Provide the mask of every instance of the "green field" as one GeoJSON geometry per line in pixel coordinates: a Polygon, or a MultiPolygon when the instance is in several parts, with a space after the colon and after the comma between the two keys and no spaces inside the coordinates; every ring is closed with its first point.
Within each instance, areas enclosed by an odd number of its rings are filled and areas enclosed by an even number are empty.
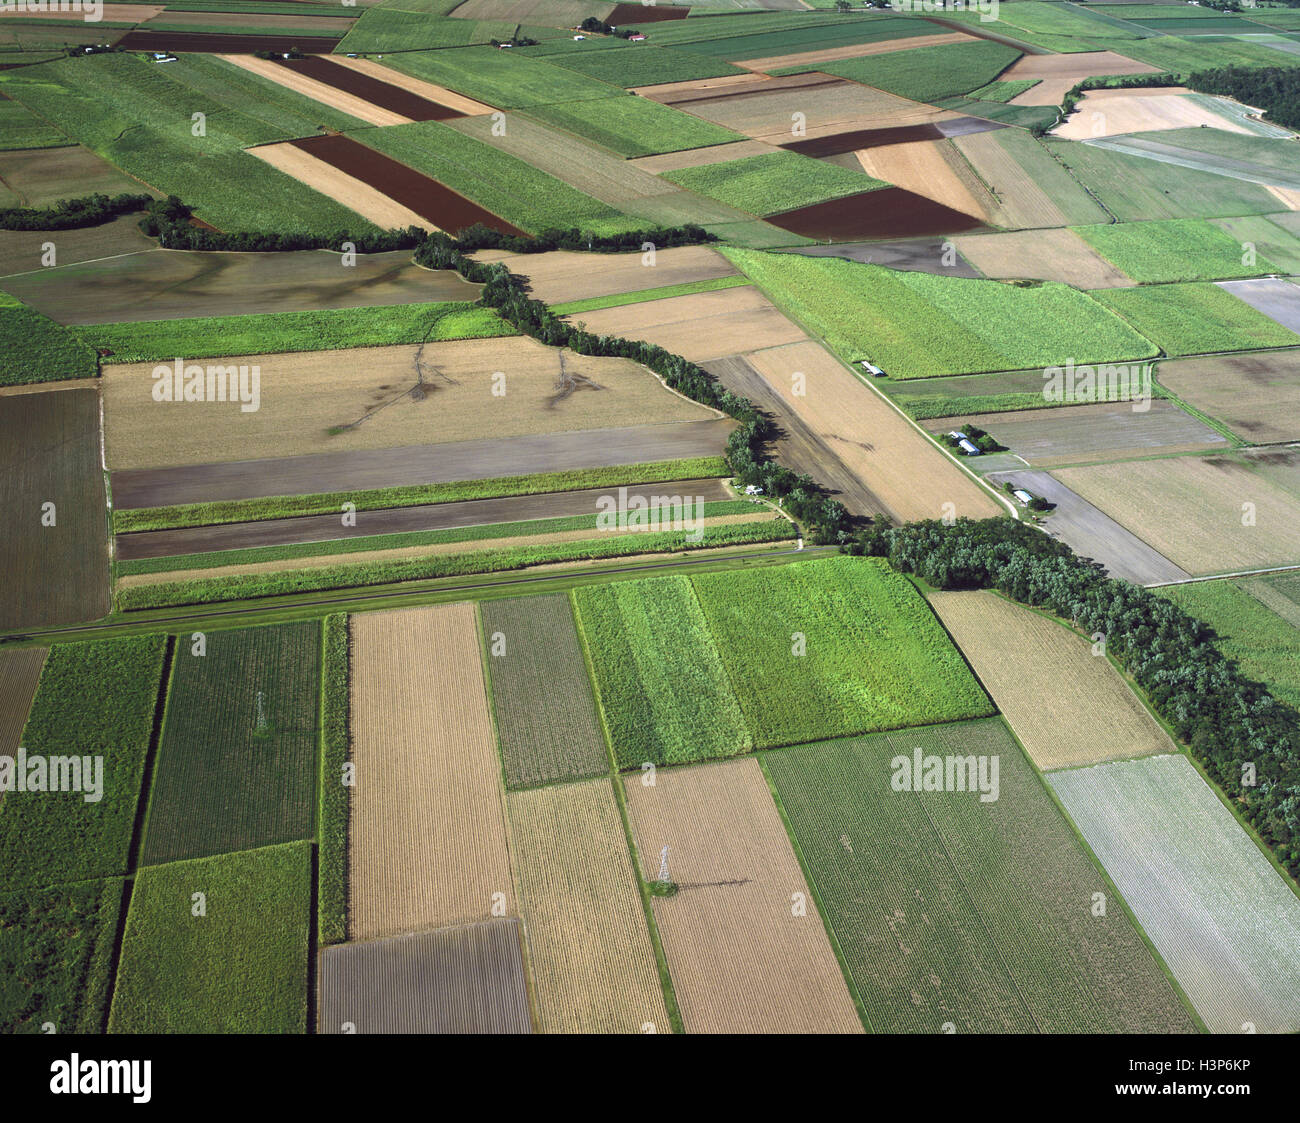
{"type": "Polygon", "coordinates": [[[638,768],[642,763],[679,764],[749,752],[754,745],[690,579],[675,576],[581,587],[573,595],[581,629],[591,660],[595,684],[618,768],[638,768]]]}
{"type": "Polygon", "coordinates": [[[1040,79],[1029,79],[998,81],[972,91],[968,96],[974,100],[1002,103],[1008,102],[1013,98],[1039,84],[1040,79]]]}
{"type": "Polygon", "coordinates": [[[776,69],[773,74],[795,73],[812,68],[824,73],[833,74],[918,101],[926,101],[962,95],[985,86],[1019,58],[1021,51],[987,39],[969,43],[952,43],[800,67],[776,69]]]}
{"type": "Polygon", "coordinates": [[[114,878],[45,889],[34,889],[0,894],[0,1033],[39,1033],[47,1022],[59,1033],[102,1033],[107,1011],[116,937],[123,896],[123,880],[114,878]]]}
{"type": "Polygon", "coordinates": [[[396,10],[380,4],[363,10],[360,18],[339,44],[335,53],[346,52],[359,53],[390,50],[399,45],[403,50],[455,48],[488,43],[493,39],[504,41],[512,39],[517,26],[515,22],[455,19],[432,19],[427,13],[405,10],[396,10]]]}
{"type": "Polygon", "coordinates": [[[1087,295],[1065,285],[1051,282],[1027,287],[980,279],[971,280],[900,271],[843,260],[727,248],[722,252],[785,309],[818,334],[846,361],[868,358],[896,378],[917,378],[1051,366],[1073,357],[1077,363],[1111,362],[1150,357],[1156,348],[1087,295]]]}
{"type": "Polygon", "coordinates": [[[1257,252],[1254,264],[1244,264],[1242,242],[1206,220],[1184,219],[1075,227],[1076,232],[1113,264],[1138,283],[1216,280],[1259,276],[1282,271],[1271,261],[1257,252]]]}
{"type": "Polygon", "coordinates": [[[739,134],[659,103],[635,96],[623,96],[594,101],[534,107],[524,111],[524,115],[574,134],[627,157],[636,157],[721,144],[744,139],[739,134]]]}
{"type": "Polygon", "coordinates": [[[609,763],[569,599],[564,594],[486,601],[480,609],[498,738],[507,786],[514,788],[585,778],[608,772],[609,763]]]}
{"type": "Polygon", "coordinates": [[[874,190],[888,185],[863,173],[791,152],[773,152],[731,161],[686,168],[663,173],[663,178],[694,192],[760,216],[787,211],[829,200],[874,190]]]}
{"type": "MultiPolygon", "coordinates": [[[[863,18],[859,15],[852,19],[803,19],[799,25],[764,31],[757,29],[747,34],[732,34],[677,44],[679,49],[734,60],[754,59],[911,37],[932,33],[932,29],[914,19],[882,17],[863,18]]],[[[655,28],[654,35],[657,42],[662,38],[661,28],[655,28]]],[[[741,26],[733,19],[737,32],[741,26]]]]}
{"type": "Polygon", "coordinates": [[[762,756],[821,904],[875,1032],[1047,1032],[1191,1032],[1195,1025],[1125,912],[999,719],[789,748],[762,756]],[[939,757],[983,757],[998,761],[997,799],[983,802],[979,791],[894,789],[898,757],[912,762],[916,753],[939,757]],[[1089,907],[1098,892],[1108,899],[1104,917],[1089,907]]]}
{"type": "Polygon", "coordinates": [[[0,887],[44,885],[121,875],[128,871],[133,834],[153,722],[163,658],[163,642],[158,635],[54,645],[49,652],[21,742],[30,757],[92,757],[90,772],[100,771],[102,790],[99,800],[86,801],[97,785],[83,774],[81,791],[26,790],[6,792],[0,808],[0,887]],[[102,761],[102,772],[92,761],[102,761]]]}
{"type": "Polygon", "coordinates": [[[518,333],[493,310],[466,302],[435,303],[206,317],[78,326],[75,334],[90,347],[110,353],[112,363],[173,361],[178,354],[188,359],[405,344],[511,335],[518,333]]]}
{"type": "Polygon", "coordinates": [[[344,783],[344,769],[350,757],[349,715],[350,711],[348,616],[334,612],[322,620],[321,751],[318,824],[317,939],[322,946],[346,940],[349,797],[350,789],[344,783]]]}
{"type": "Polygon", "coordinates": [[[385,55],[384,64],[421,79],[450,88],[499,109],[508,109],[607,98],[617,91],[609,83],[590,78],[540,58],[529,57],[518,50],[502,51],[486,45],[441,50],[398,52],[385,55]]]}
{"type": "Polygon", "coordinates": [[[43,148],[70,144],[66,136],[18,102],[0,100],[0,150],[43,148]]]}
{"type": "Polygon", "coordinates": [[[569,51],[549,55],[546,61],[600,81],[625,88],[680,81],[687,81],[747,73],[720,58],[674,49],[666,49],[643,43],[627,45],[625,49],[596,50],[591,52],[569,51]]]}
{"type": "Polygon", "coordinates": [[[915,587],[883,561],[844,557],[755,570],[694,576],[695,591],[756,747],[766,748],[899,727],[981,716],[994,712],[991,703],[915,587]]]}
{"type": "Polygon", "coordinates": [[[1244,216],[1242,217],[1213,220],[1213,225],[1226,232],[1240,246],[1244,243],[1250,243],[1258,254],[1275,263],[1279,272],[1291,275],[1300,274],[1300,240],[1292,233],[1261,216],[1244,216]]]}
{"type": "Polygon", "coordinates": [[[307,989],[311,886],[311,844],[304,842],[143,868],[136,878],[125,929],[109,1024],[112,1033],[305,1033],[307,1026],[307,989]],[[206,915],[193,914],[201,903],[206,915]]]}
{"type": "Polygon", "coordinates": [[[619,293],[550,305],[551,311],[559,315],[569,315],[669,298],[696,293],[743,286],[751,283],[743,275],[709,279],[624,293],[619,293]]]}
{"type": "MultiPolygon", "coordinates": [[[[1163,35],[1124,43],[1122,50],[1126,56],[1182,76],[1195,71],[1233,66],[1249,68],[1288,66],[1292,57],[1261,44],[1224,38],[1206,39],[1163,35]]],[[[1267,31],[1261,27],[1253,30],[1262,33],[1267,31]]]]}
{"type": "Polygon", "coordinates": [[[161,742],[155,765],[141,862],[149,865],[299,840],[313,835],[321,642],[318,622],[304,621],[280,626],[206,633],[204,654],[195,654],[194,642],[188,635],[178,638],[161,742]]]}
{"type": "Polygon", "coordinates": [[[6,293],[0,292],[0,386],[94,377],[99,373],[95,352],[70,331],[38,312],[25,306],[6,293]]]}
{"type": "Polygon", "coordinates": [[[1300,345],[1300,337],[1213,283],[1191,283],[1123,289],[1098,290],[1090,295],[1117,312],[1171,356],[1300,345]]]}

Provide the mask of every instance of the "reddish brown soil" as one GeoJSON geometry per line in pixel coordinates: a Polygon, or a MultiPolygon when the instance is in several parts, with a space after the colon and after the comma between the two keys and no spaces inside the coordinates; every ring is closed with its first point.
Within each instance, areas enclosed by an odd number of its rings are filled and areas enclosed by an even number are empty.
{"type": "Polygon", "coordinates": [[[276,60],[279,64],[332,87],[361,98],[374,105],[409,118],[414,121],[445,120],[466,116],[462,112],[426,99],[408,91],[321,57],[317,56],[296,60],[276,60]]]}
{"type": "Polygon", "coordinates": [[[766,221],[782,229],[807,237],[836,240],[906,237],[965,232],[982,227],[978,219],[901,188],[889,187],[874,191],[809,206],[768,217],[766,221]]]}
{"type": "Polygon", "coordinates": [[[916,125],[885,128],[866,129],[788,142],[780,147],[812,157],[821,158],[886,145],[919,141],[944,139],[944,135],[935,124],[920,124],[916,125]]]}
{"type": "Polygon", "coordinates": [[[686,18],[690,9],[685,7],[661,7],[657,5],[644,5],[640,3],[621,3],[616,5],[605,21],[611,25],[617,27],[631,26],[686,18]]]}
{"type": "Polygon", "coordinates": [[[336,134],[315,136],[295,140],[290,143],[349,175],[373,187],[443,230],[454,234],[478,222],[506,234],[521,235],[523,231],[427,176],[346,136],[336,134]]]}
{"type": "Polygon", "coordinates": [[[315,36],[292,37],[282,36],[241,35],[148,31],[130,31],[116,45],[126,51],[146,51],[151,52],[252,54],[261,50],[280,52],[295,50],[304,54],[330,54],[338,43],[338,39],[315,36]]]}

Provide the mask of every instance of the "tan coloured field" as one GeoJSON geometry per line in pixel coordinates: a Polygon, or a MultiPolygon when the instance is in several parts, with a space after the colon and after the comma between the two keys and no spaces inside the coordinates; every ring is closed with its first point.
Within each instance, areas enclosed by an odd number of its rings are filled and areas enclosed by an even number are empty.
{"type": "MultiPolygon", "coordinates": [[[[466,554],[489,550],[598,540],[603,534],[590,528],[545,534],[527,535],[409,547],[280,559],[275,561],[130,575],[118,579],[117,588],[174,583],[188,580],[227,577],[318,568],[336,565],[358,564],[439,556],[466,554]]],[[[752,512],[700,519],[700,524],[706,529],[748,523],[771,521],[777,518],[765,507],[752,512]]]]}
{"type": "Polygon", "coordinates": [[[1023,278],[1058,281],[1083,289],[1132,286],[1134,282],[1109,262],[1072,230],[1060,228],[955,237],[953,241],[961,255],[987,277],[999,279],[1023,278]]]}
{"type": "Polygon", "coordinates": [[[1066,226],[1070,221],[1045,188],[1037,183],[1001,144],[1001,130],[971,134],[954,139],[954,143],[992,192],[998,204],[994,214],[994,224],[1013,229],[1066,226]]]}
{"type": "Polygon", "coordinates": [[[656,100],[663,101],[694,95],[706,96],[709,91],[723,91],[757,88],[760,83],[771,82],[782,87],[780,80],[763,75],[735,74],[703,79],[677,81],[631,88],[633,93],[656,100]]]}
{"type": "Polygon", "coordinates": [[[1092,76],[1118,75],[1160,72],[1158,67],[1136,61],[1113,51],[1100,51],[1062,54],[1026,54],[999,76],[1003,80],[1018,80],[1034,78],[1069,78],[1075,81],[1092,76]]]}
{"type": "Polygon", "coordinates": [[[1230,455],[1203,458],[1181,457],[1055,470],[1052,475],[1192,575],[1236,572],[1300,562],[1300,500],[1230,455]]]}
{"type": "Polygon", "coordinates": [[[596,779],[585,782],[509,793],[506,798],[512,834],[520,907],[527,928],[529,956],[543,1033],[641,1033],[648,1024],[657,1032],[669,1032],[669,1022],[639,890],[609,779],[596,779]]]}
{"type": "Polygon", "coordinates": [[[496,111],[493,107],[436,84],[419,79],[366,58],[352,58],[343,53],[329,56],[330,62],[374,78],[469,116],[488,114],[496,111]]]}
{"type": "Polygon", "coordinates": [[[400,229],[411,225],[430,231],[438,230],[431,222],[367,184],[341,171],[289,142],[283,142],[245,149],[249,153],[333,200],[349,208],[365,219],[384,229],[400,229]]]}
{"type": "Polygon", "coordinates": [[[1160,130],[1207,127],[1253,136],[1253,131],[1226,113],[1219,113],[1188,95],[1192,92],[1181,86],[1163,89],[1123,90],[1098,90],[1086,92],[1069,117],[1051,131],[1051,135],[1073,140],[1078,140],[1160,130]]]}
{"type": "Polygon", "coordinates": [[[956,42],[971,42],[973,37],[961,32],[946,32],[901,39],[895,39],[853,45],[738,61],[734,65],[760,72],[788,66],[807,65],[892,52],[900,50],[933,46],[956,42]]]}
{"type": "Polygon", "coordinates": [[[961,154],[947,138],[886,145],[857,151],[857,159],[867,174],[936,201],[948,207],[986,222],[990,221],[997,204],[961,154]]]}
{"type": "Polygon", "coordinates": [[[1266,444],[1300,440],[1300,351],[1283,351],[1165,361],[1159,365],[1158,381],[1196,409],[1223,422],[1234,432],[1251,443],[1266,444]]]}
{"type": "Polygon", "coordinates": [[[381,126],[410,123],[413,119],[381,107],[354,95],[309,77],[289,67],[251,55],[222,54],[217,57],[230,64],[257,75],[269,81],[354,117],[370,125],[381,126]]]}
{"type": "Polygon", "coordinates": [[[350,941],[468,923],[498,915],[516,915],[501,787],[500,766],[482,669],[476,608],[470,603],[356,615],[351,618],[351,734],[357,782],[351,794],[348,885],[350,941]]]}
{"type": "MultiPolygon", "coordinates": [[[[356,23],[356,16],[322,16],[318,14],[282,15],[247,12],[221,12],[169,10],[157,23],[167,23],[173,31],[184,31],[187,25],[196,31],[217,27],[227,34],[244,34],[291,35],[293,31],[312,31],[332,32],[341,37],[356,23]]],[[[139,30],[154,30],[147,24],[139,30]]]]}
{"type": "Polygon", "coordinates": [[[756,287],[746,286],[700,293],[570,315],[568,321],[585,324],[591,332],[649,341],[698,363],[760,347],[770,347],[808,338],[805,333],[779,311],[756,287]]]}
{"type": "Polygon", "coordinates": [[[245,413],[234,403],[155,403],[151,397],[153,363],[104,367],[103,388],[108,464],[112,470],[296,456],[314,453],[386,448],[711,419],[720,414],[668,390],[653,372],[629,360],[563,353],[524,336],[427,344],[421,355],[425,393],[422,401],[403,395],[415,385],[416,345],[206,359],[203,364],[257,364],[262,372],[260,409],[245,413]],[[365,422],[331,436],[330,427],[354,424],[365,416],[365,422]],[[561,378],[570,380],[568,394],[560,388],[561,378]]]}
{"type": "Polygon", "coordinates": [[[1091,643],[1054,620],[986,591],[933,593],[928,599],[1036,765],[1044,770],[1079,766],[1176,750],[1175,746],[1113,665],[1103,655],[1094,655],[1091,643]]]}
{"type": "Polygon", "coordinates": [[[39,680],[47,652],[47,648],[18,648],[0,651],[0,755],[14,756],[21,743],[22,733],[39,680]]]}
{"type": "Polygon", "coordinates": [[[775,150],[773,145],[757,140],[746,140],[632,159],[625,162],[652,174],[732,161],[756,155],[770,154],[775,150]]]}
{"type": "Polygon", "coordinates": [[[736,275],[737,270],[715,250],[703,245],[664,249],[656,252],[653,265],[647,265],[641,253],[592,255],[588,253],[557,251],[538,254],[510,254],[499,251],[478,255],[484,260],[502,261],[512,273],[528,278],[531,296],[550,304],[632,292],[736,275]]]}
{"type": "Polygon", "coordinates": [[[1006,514],[1005,509],[871,388],[865,385],[819,343],[809,341],[750,353],[745,357],[794,413],[803,419],[900,522],[943,517],[946,512],[977,519],[1006,514]],[[795,394],[795,373],[802,373],[804,394],[795,394]]]}
{"type": "MultiPolygon", "coordinates": [[[[142,23],[165,11],[165,5],[122,3],[103,3],[101,10],[101,20],[113,23],[142,23]]],[[[77,18],[79,13],[74,11],[60,10],[56,7],[43,11],[32,7],[23,9],[17,18],[24,20],[45,19],[67,22],[72,18],[77,18]]],[[[101,42],[97,37],[94,42],[101,42]]]]}
{"type": "Polygon", "coordinates": [[[643,876],[657,877],[661,848],[668,845],[670,876],[681,887],[673,898],[653,898],[653,909],[685,1028],[690,1033],[858,1033],[863,1030],[842,974],[758,762],[753,759],[659,771],[654,787],[644,786],[639,776],[626,779],[628,806],[643,876]],[[799,900],[807,915],[794,915],[799,900]]]}
{"type": "Polygon", "coordinates": [[[1265,189],[1275,196],[1289,211],[1300,211],[1300,190],[1272,185],[1265,185],[1265,189]]]}

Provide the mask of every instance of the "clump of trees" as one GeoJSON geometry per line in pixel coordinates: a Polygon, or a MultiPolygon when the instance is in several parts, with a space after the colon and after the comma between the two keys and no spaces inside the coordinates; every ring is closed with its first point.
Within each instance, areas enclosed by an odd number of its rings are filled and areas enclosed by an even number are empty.
{"type": "MultiPolygon", "coordinates": [[[[958,430],[951,431],[959,433],[978,447],[981,452],[988,453],[1007,451],[1007,447],[1001,444],[986,431],[968,422],[958,430]]],[[[949,433],[942,433],[941,440],[950,447],[955,449],[959,446],[960,438],[949,433]]]]}
{"type": "Polygon", "coordinates": [[[638,32],[632,28],[619,28],[595,17],[588,17],[579,24],[579,30],[587,33],[608,35],[625,39],[638,32]]]}
{"type": "Polygon", "coordinates": [[[1268,119],[1288,128],[1300,128],[1300,67],[1285,67],[1249,68],[1231,66],[1222,68],[1192,72],[1187,79],[1187,86],[1199,92],[1230,97],[1249,105],[1263,109],[1268,119]]]}
{"type": "Polygon", "coordinates": [[[0,229],[13,230],[57,230],[88,227],[103,224],[120,215],[141,210],[153,201],[149,195],[124,193],[112,197],[102,194],[94,194],[86,197],[62,200],[48,208],[11,208],[0,210],[0,229]]]}
{"type": "Polygon", "coordinates": [[[888,558],[895,567],[941,589],[992,588],[1023,604],[1051,610],[1088,634],[1104,634],[1108,650],[1145,693],[1155,710],[1172,728],[1293,875],[1300,874],[1300,713],[1245,676],[1216,646],[1214,631],[1167,599],[1147,589],[1107,577],[1101,565],[1076,555],[1064,544],[1024,524],[1005,518],[984,520],[927,521],[894,528],[871,526],[856,536],[848,552],[888,558]]]}

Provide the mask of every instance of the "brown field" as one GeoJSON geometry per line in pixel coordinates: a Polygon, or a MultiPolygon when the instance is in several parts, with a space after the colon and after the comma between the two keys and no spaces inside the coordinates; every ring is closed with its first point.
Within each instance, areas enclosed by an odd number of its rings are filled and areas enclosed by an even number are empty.
{"type": "MultiPolygon", "coordinates": [[[[50,231],[0,231],[0,277],[6,277],[5,289],[17,295],[22,291],[29,291],[29,278],[16,276],[20,274],[51,274],[59,278],[68,278],[63,266],[123,255],[137,255],[150,251],[160,252],[155,241],[146,237],[138,228],[139,215],[125,215],[104,225],[58,232],[56,247],[57,267],[46,267],[41,264],[44,244],[50,241],[50,231]]],[[[109,300],[113,294],[99,289],[96,293],[96,301],[109,300]]],[[[46,309],[24,295],[20,298],[49,315],[46,309]]],[[[43,282],[33,280],[31,287],[39,290],[43,282]]]]}
{"type": "Polygon", "coordinates": [[[759,140],[744,140],[729,143],[636,158],[626,161],[630,165],[654,174],[724,162],[772,152],[773,146],[759,140]]]}
{"type": "Polygon", "coordinates": [[[1058,281],[1084,289],[1131,286],[1134,282],[1121,271],[1103,258],[1072,229],[1055,229],[1012,232],[960,237],[954,240],[958,251],[987,277],[999,279],[1023,278],[1058,281]]]}
{"type": "Polygon", "coordinates": [[[857,160],[867,174],[933,200],[950,208],[988,223],[996,208],[996,203],[959,151],[946,139],[915,141],[861,149],[856,152],[857,160]]]}
{"type": "MultiPolygon", "coordinates": [[[[219,55],[225,62],[255,74],[267,80],[356,118],[363,123],[378,126],[412,123],[412,118],[374,104],[360,97],[329,85],[274,61],[249,55],[219,55]]],[[[255,155],[262,155],[261,149],[253,151],[255,155]]],[[[290,170],[298,178],[303,178],[290,170]]],[[[284,172],[290,169],[281,167],[284,172]]]]}
{"type": "Polygon", "coordinates": [[[328,947],[319,952],[318,1031],[322,1033],[461,1034],[530,1033],[532,1025],[519,921],[500,919],[464,926],[328,947]]]}
{"type": "Polygon", "coordinates": [[[312,14],[300,16],[237,12],[226,13],[202,11],[179,11],[168,11],[158,23],[166,23],[181,28],[187,25],[198,28],[216,27],[233,32],[316,30],[332,32],[341,37],[356,23],[356,17],[337,17],[312,14]]]}
{"type": "Polygon", "coordinates": [[[48,649],[39,647],[0,650],[0,755],[13,757],[21,743],[22,733],[38,683],[48,649]]]}
{"type": "Polygon", "coordinates": [[[857,1033],[863,1030],[840,969],[757,760],[748,759],[659,772],[654,787],[644,787],[640,776],[626,779],[628,808],[644,877],[657,876],[661,847],[669,846],[670,877],[681,887],[672,898],[653,898],[653,908],[686,1031],[690,1033],[857,1033]],[[806,903],[806,915],[794,916],[792,902],[798,893],[806,903]]]}
{"type": "Polygon", "coordinates": [[[358,779],[351,798],[349,844],[348,909],[349,939],[363,939],[484,920],[494,915],[516,915],[497,752],[482,669],[476,608],[470,603],[355,615],[351,620],[351,734],[358,779]]]}
{"type": "Polygon", "coordinates": [[[1222,451],[1228,447],[1228,440],[1169,400],[1152,400],[1145,411],[1135,411],[1129,402],[1098,403],[937,419],[921,422],[924,428],[931,433],[947,433],[970,421],[987,430],[1013,453],[1034,467],[1058,467],[1148,455],[1200,451],[1222,451]]]}
{"type": "Polygon", "coordinates": [[[826,62],[962,41],[971,41],[972,37],[960,32],[945,32],[900,39],[893,39],[870,43],[865,43],[738,61],[734,65],[759,72],[790,66],[815,64],[826,62]]]}
{"type": "Polygon", "coordinates": [[[1112,51],[1060,54],[1025,55],[999,76],[1001,80],[1043,79],[1042,83],[1014,100],[1016,104],[1059,104],[1059,101],[1021,101],[1023,97],[1033,94],[1050,80],[1068,81],[1071,87],[1083,78],[1095,76],[1154,73],[1158,73],[1160,68],[1133,60],[1112,51]]]}
{"type": "Polygon", "coordinates": [[[526,336],[425,344],[421,357],[425,390],[422,401],[405,395],[415,384],[416,345],[230,357],[212,363],[260,365],[262,390],[259,410],[245,413],[235,403],[154,403],[151,398],[153,363],[105,366],[103,377],[109,467],[114,470],[253,459],[271,454],[278,457],[527,436],[634,425],[644,422],[679,423],[716,417],[718,413],[668,390],[653,373],[629,360],[583,356],[547,347],[526,336]],[[364,424],[331,436],[328,428],[356,423],[365,416],[364,424]],[[504,386],[505,393],[494,395],[493,386],[504,386]]]}
{"type": "Polygon", "coordinates": [[[620,817],[608,778],[507,794],[521,912],[527,927],[530,965],[536,991],[541,1031],[551,1033],[641,1033],[648,1024],[657,1032],[671,1031],[647,924],[620,817]]]}
{"type": "Polygon", "coordinates": [[[931,593],[930,603],[1011,726],[1034,763],[1045,770],[1094,764],[1104,761],[1176,751],[1172,742],[1113,665],[1103,656],[1093,654],[1091,643],[1050,618],[985,591],[931,593]]]}
{"type": "Polygon", "coordinates": [[[585,323],[589,331],[652,342],[697,363],[761,347],[770,347],[805,339],[806,335],[753,286],[744,286],[574,314],[566,318],[572,322],[585,323]]]}
{"type": "Polygon", "coordinates": [[[345,55],[332,55],[329,61],[333,64],[345,67],[358,73],[381,81],[466,115],[490,114],[495,111],[492,107],[438,85],[408,75],[366,58],[350,58],[345,55]]]}
{"type": "Polygon", "coordinates": [[[1065,469],[1053,473],[1062,482],[1194,576],[1300,563],[1300,499],[1266,478],[1245,459],[1223,455],[1203,459],[1187,457],[1065,469]],[[1253,509],[1254,525],[1243,525],[1253,509]]]}
{"type": "Polygon", "coordinates": [[[949,503],[957,515],[981,518],[1005,514],[1005,509],[928,440],[876,392],[861,382],[820,344],[811,341],[749,353],[745,357],[783,400],[827,445],[900,522],[942,517],[949,503]],[[794,372],[804,374],[805,394],[794,395],[794,372]]]}
{"type": "Polygon", "coordinates": [[[247,152],[331,199],[349,208],[362,217],[383,229],[396,229],[413,225],[431,231],[438,229],[432,222],[392,199],[384,193],[296,146],[292,141],[247,148],[247,152]]]}
{"type": "Polygon", "coordinates": [[[575,26],[589,14],[602,19],[607,18],[614,6],[613,2],[578,0],[467,0],[452,11],[453,17],[473,20],[506,21],[547,26],[553,21],[559,21],[554,26],[575,26]]]}
{"type": "MultiPolygon", "coordinates": [[[[102,20],[112,23],[141,23],[165,11],[165,5],[122,3],[104,3],[102,7],[102,20]]],[[[24,20],[33,19],[47,19],[66,22],[72,19],[80,18],[78,13],[69,11],[24,9],[19,17],[24,20]]]]}
{"type": "Polygon", "coordinates": [[[1072,115],[1051,131],[1051,135],[1076,140],[1158,130],[1208,127],[1248,135],[1256,134],[1227,114],[1216,113],[1206,105],[1187,95],[1192,92],[1181,86],[1167,89],[1119,90],[1096,90],[1085,93],[1072,115]]]}
{"type": "Polygon", "coordinates": [[[63,625],[98,619],[108,611],[108,530],[99,434],[99,397],[93,386],[74,389],[0,397],[0,448],[4,448],[4,464],[0,472],[0,489],[10,507],[4,535],[0,537],[0,572],[5,576],[0,598],[0,629],[18,631],[26,627],[63,625]],[[43,525],[46,503],[53,503],[54,525],[43,525]]]}
{"type": "Polygon", "coordinates": [[[550,305],[736,275],[737,271],[725,258],[711,248],[701,245],[657,250],[653,267],[644,265],[642,253],[596,255],[578,252],[556,251],[538,254],[510,254],[503,251],[484,251],[476,256],[482,261],[503,262],[511,272],[528,279],[531,296],[550,305]]]}
{"type": "Polygon", "coordinates": [[[1165,361],[1159,365],[1158,381],[1193,407],[1224,423],[1235,433],[1251,443],[1266,444],[1300,440],[1300,351],[1284,351],[1165,361]]]}
{"type": "MultiPolygon", "coordinates": [[[[112,196],[123,193],[156,194],[153,189],[120,171],[88,149],[71,143],[65,147],[0,151],[0,184],[12,201],[8,205],[38,208],[47,207],[61,200],[100,193],[112,196]]],[[[62,252],[62,239],[74,231],[60,231],[55,240],[62,252]]],[[[43,240],[50,241],[48,230],[43,240]]]]}
{"type": "Polygon", "coordinates": [[[1007,130],[966,135],[953,141],[984,182],[988,185],[998,202],[993,217],[995,224],[1013,229],[1062,226],[1069,225],[1070,220],[1046,189],[1032,178],[1011,153],[1002,146],[1002,134],[1007,130]]]}

